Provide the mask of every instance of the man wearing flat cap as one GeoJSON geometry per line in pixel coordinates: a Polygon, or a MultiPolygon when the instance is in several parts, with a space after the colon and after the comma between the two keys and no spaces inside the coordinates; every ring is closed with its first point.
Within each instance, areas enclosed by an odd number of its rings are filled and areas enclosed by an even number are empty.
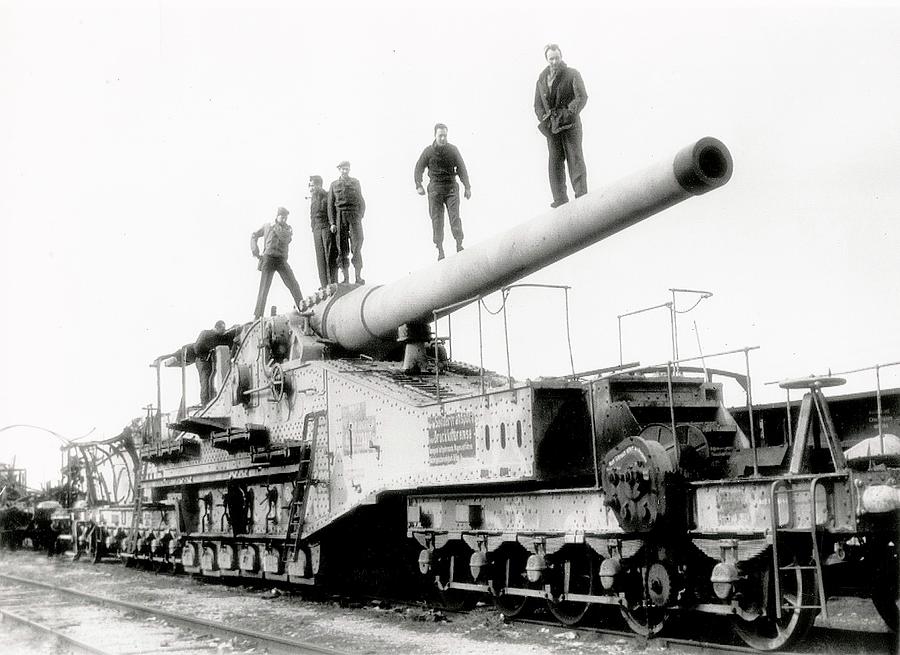
{"type": "Polygon", "coordinates": [[[336,227],[329,224],[327,205],[328,193],[324,190],[322,176],[312,175],[309,179],[311,231],[312,230],[318,272],[321,288],[337,282],[337,253],[335,239],[336,227]]]}
{"type": "Polygon", "coordinates": [[[292,235],[292,228],[287,224],[288,210],[283,207],[278,207],[275,222],[266,224],[251,234],[251,253],[260,260],[259,268],[261,276],[254,317],[259,318],[263,315],[267,297],[274,274],[277,271],[290,292],[296,304],[299,308],[303,301],[301,289],[288,262],[288,250],[292,235]],[[261,255],[257,244],[260,237],[264,237],[264,248],[261,255]]]}
{"type": "Polygon", "coordinates": [[[349,272],[350,254],[352,250],[352,263],[354,267],[356,284],[365,284],[361,274],[363,263],[362,255],[363,235],[362,222],[366,208],[359,181],[355,178],[349,176],[350,162],[345,160],[340,162],[337,167],[340,171],[340,177],[331,183],[328,195],[327,208],[329,223],[336,228],[338,258],[342,272],[342,282],[349,283],[349,272]]]}

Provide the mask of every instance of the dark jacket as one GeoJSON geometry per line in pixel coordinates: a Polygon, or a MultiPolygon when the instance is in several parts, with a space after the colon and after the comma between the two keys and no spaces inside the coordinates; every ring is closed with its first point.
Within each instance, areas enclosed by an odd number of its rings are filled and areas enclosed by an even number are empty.
{"type": "Polygon", "coordinates": [[[440,147],[436,142],[424,149],[415,166],[414,175],[415,184],[418,189],[422,184],[424,170],[427,166],[431,184],[440,187],[448,187],[455,184],[457,174],[466,189],[470,189],[470,182],[465,164],[458,149],[450,143],[440,147]]]}
{"type": "Polygon", "coordinates": [[[234,326],[220,333],[213,329],[203,330],[199,335],[193,345],[196,359],[209,360],[216,347],[221,346],[231,346],[241,330],[241,326],[234,326]]]}
{"type": "Polygon", "coordinates": [[[165,365],[170,367],[175,366],[189,365],[194,363],[196,359],[195,343],[184,344],[178,351],[167,354],[158,356],[154,361],[154,365],[158,365],[167,360],[172,360],[165,363],[165,365]]]}
{"type": "Polygon", "coordinates": [[[546,135],[558,133],[576,126],[580,126],[580,113],[587,101],[587,94],[580,73],[562,63],[551,87],[547,83],[550,67],[546,67],[540,74],[536,84],[534,103],[534,110],[539,122],[538,129],[546,135]]]}
{"type": "Polygon", "coordinates": [[[313,188],[311,195],[310,213],[311,225],[311,229],[315,231],[329,227],[328,210],[327,206],[328,202],[328,192],[321,188],[313,188]]]}
{"type": "Polygon", "coordinates": [[[328,193],[327,208],[328,219],[331,225],[336,225],[338,210],[355,212],[358,218],[363,218],[365,213],[365,203],[359,181],[355,178],[349,176],[346,180],[339,178],[331,183],[328,193]]]}
{"type": "Polygon", "coordinates": [[[267,256],[272,256],[287,259],[288,256],[289,244],[292,238],[292,227],[286,223],[276,222],[266,224],[262,227],[251,234],[251,251],[254,256],[259,256],[260,254],[257,241],[260,237],[264,237],[264,247],[262,255],[267,256]]]}

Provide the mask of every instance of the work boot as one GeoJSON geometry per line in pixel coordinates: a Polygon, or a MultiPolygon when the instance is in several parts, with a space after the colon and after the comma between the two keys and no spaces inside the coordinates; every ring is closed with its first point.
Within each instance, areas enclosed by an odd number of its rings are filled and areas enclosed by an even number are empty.
{"type": "Polygon", "coordinates": [[[442,260],[445,258],[445,254],[442,245],[438,245],[440,246],[437,246],[438,252],[438,258],[437,256],[438,261],[442,260]]]}
{"type": "Polygon", "coordinates": [[[365,284],[365,280],[361,277],[361,268],[357,268],[354,272],[355,278],[355,284],[359,285],[363,285],[365,284]]]}
{"type": "Polygon", "coordinates": [[[556,208],[562,205],[567,203],[569,201],[568,198],[564,198],[564,199],[557,201],[552,202],[550,206],[552,208],[556,208]]]}
{"type": "Polygon", "coordinates": [[[350,283],[349,274],[349,267],[342,267],[341,272],[342,272],[342,276],[341,283],[348,284],[350,283]]]}
{"type": "Polygon", "coordinates": [[[459,252],[463,251],[464,249],[462,243],[462,241],[461,240],[456,242],[456,251],[459,252]]]}

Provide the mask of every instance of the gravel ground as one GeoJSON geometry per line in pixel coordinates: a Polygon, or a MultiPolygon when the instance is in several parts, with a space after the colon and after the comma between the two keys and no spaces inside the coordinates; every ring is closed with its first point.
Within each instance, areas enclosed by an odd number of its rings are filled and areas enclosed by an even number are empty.
{"type": "MultiPolygon", "coordinates": [[[[485,655],[601,654],[622,655],[698,652],[696,648],[665,644],[659,639],[643,643],[632,638],[523,623],[506,623],[491,605],[481,605],[467,614],[447,614],[421,606],[394,605],[376,602],[348,602],[343,599],[311,599],[270,588],[209,583],[192,577],[157,574],[110,563],[95,565],[85,562],[71,562],[67,556],[50,560],[36,553],[0,551],[0,572],[32,578],[264,632],[278,634],[359,655],[387,653],[394,655],[485,655]]],[[[897,651],[879,617],[868,600],[843,599],[828,606],[833,616],[827,624],[820,619],[803,648],[804,652],[833,654],[854,653],[891,653],[897,651]]],[[[34,650],[19,630],[0,623],[0,653],[53,652],[45,643],[34,650]]],[[[219,652],[254,652],[234,644],[221,644],[219,652]]]]}

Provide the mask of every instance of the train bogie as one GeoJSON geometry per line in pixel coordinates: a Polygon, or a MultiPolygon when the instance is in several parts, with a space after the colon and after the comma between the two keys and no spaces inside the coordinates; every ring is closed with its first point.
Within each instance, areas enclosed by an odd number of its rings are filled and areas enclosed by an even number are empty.
{"type": "MultiPolygon", "coordinates": [[[[676,427],[666,431],[652,412],[640,421],[641,406],[662,398],[673,385],[663,377],[628,378],[626,387],[643,391],[625,394],[616,411],[591,417],[599,443],[597,475],[601,483],[591,487],[498,494],[409,495],[407,517],[408,534],[420,544],[419,568],[447,598],[467,592],[493,595],[500,609],[515,617],[530,599],[538,599],[564,624],[581,621],[591,607],[617,607],[632,630],[649,636],[662,630],[671,616],[689,611],[732,617],[735,633],[751,647],[767,650],[785,648],[800,639],[819,613],[828,614],[828,597],[869,593],[889,628],[897,629],[898,467],[876,457],[868,467],[846,465],[838,436],[829,432],[827,400],[814,388],[823,418],[818,443],[804,443],[802,434],[780,451],[782,457],[763,459],[764,476],[733,464],[748,459],[742,431],[721,406],[711,409],[715,422],[697,411],[696,395],[682,395],[686,412],[673,400],[667,409],[676,427]],[[705,456],[687,460],[685,454],[714,442],[704,433],[723,434],[722,424],[730,426],[731,443],[723,463],[705,456]],[[819,470],[790,471],[790,461],[805,449],[807,462],[820,461],[819,470]],[[618,444],[608,437],[620,430],[618,444]]],[[[701,398],[718,398],[716,386],[695,380],[701,398]]],[[[604,381],[595,397],[615,397],[616,379],[604,381]]],[[[679,380],[685,389],[693,383],[679,380]]]]}

